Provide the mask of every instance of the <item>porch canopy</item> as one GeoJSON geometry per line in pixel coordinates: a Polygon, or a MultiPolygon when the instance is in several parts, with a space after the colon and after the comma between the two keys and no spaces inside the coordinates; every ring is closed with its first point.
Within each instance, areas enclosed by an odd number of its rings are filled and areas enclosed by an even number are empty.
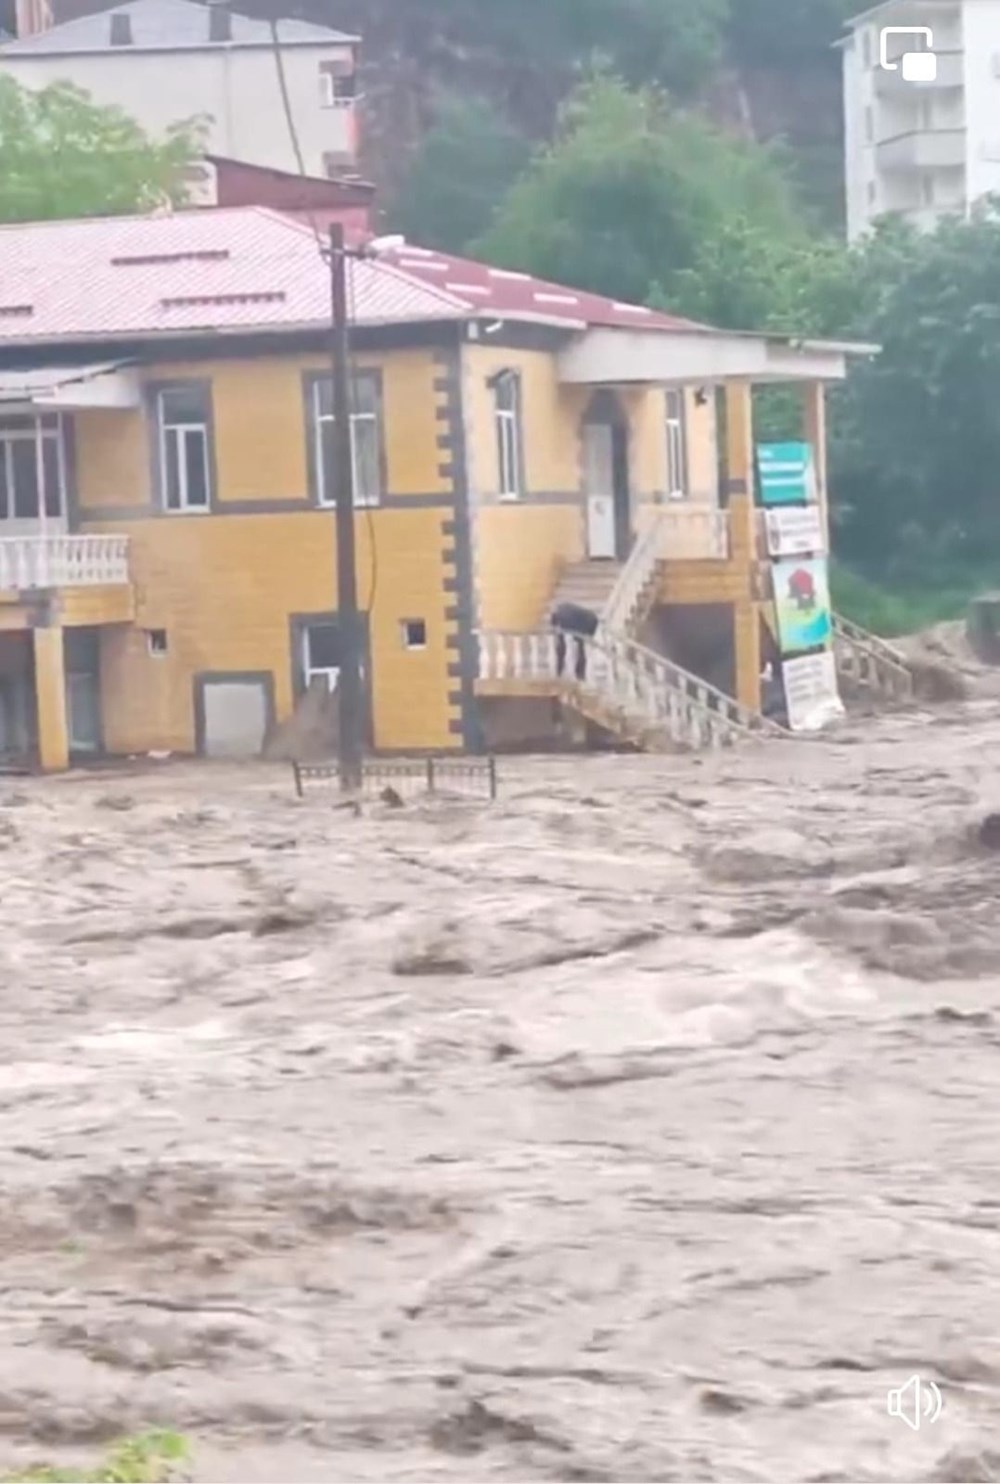
{"type": "Polygon", "coordinates": [[[129,410],[141,407],[141,388],[135,366],[125,360],[73,366],[41,364],[15,369],[0,370],[0,415],[6,412],[45,412],[78,411],[93,409],[129,410]]]}
{"type": "Polygon", "coordinates": [[[845,378],[849,357],[870,356],[879,352],[876,345],[812,340],[783,336],[695,329],[670,331],[595,326],[578,335],[559,355],[559,374],[561,382],[578,385],[721,383],[738,380],[756,383],[837,382],[845,378]]]}

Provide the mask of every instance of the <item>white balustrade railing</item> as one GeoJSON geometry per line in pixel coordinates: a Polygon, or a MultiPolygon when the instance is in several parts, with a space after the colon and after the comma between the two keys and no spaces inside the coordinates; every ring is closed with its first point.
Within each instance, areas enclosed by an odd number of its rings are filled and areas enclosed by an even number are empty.
{"type": "Polygon", "coordinates": [[[481,631],[478,636],[480,679],[488,681],[521,680],[532,681],[551,680],[557,676],[557,646],[555,633],[481,631]]]}
{"type": "Polygon", "coordinates": [[[61,587],[123,584],[129,581],[128,558],[128,535],[59,535],[0,537],[0,591],[15,591],[61,587]]]}
{"type": "Polygon", "coordinates": [[[729,523],[725,512],[708,505],[678,505],[656,509],[640,533],[607,601],[601,616],[603,627],[613,634],[627,634],[635,617],[643,609],[643,602],[660,562],[667,560],[728,560],[730,553],[729,523]]]}
{"type": "Polygon", "coordinates": [[[641,734],[662,734],[676,744],[697,748],[723,746],[752,732],[779,735],[780,729],[702,680],[636,642],[603,632],[592,638],[579,639],[567,634],[563,671],[559,674],[559,647],[554,633],[516,633],[488,631],[479,634],[479,677],[485,681],[548,682],[575,690],[584,701],[588,696],[597,702],[601,713],[618,719],[623,730],[641,734]],[[577,661],[581,644],[585,663],[582,676],[578,674],[577,661]]]}
{"type": "Polygon", "coordinates": [[[913,674],[900,651],[879,637],[863,629],[836,613],[833,618],[834,646],[838,668],[842,674],[860,688],[900,699],[909,699],[913,692],[913,674]]]}
{"type": "Polygon", "coordinates": [[[658,510],[637,540],[621,570],[601,614],[603,628],[612,633],[627,633],[634,615],[641,606],[643,596],[654,576],[660,559],[663,520],[665,512],[658,510]]]}

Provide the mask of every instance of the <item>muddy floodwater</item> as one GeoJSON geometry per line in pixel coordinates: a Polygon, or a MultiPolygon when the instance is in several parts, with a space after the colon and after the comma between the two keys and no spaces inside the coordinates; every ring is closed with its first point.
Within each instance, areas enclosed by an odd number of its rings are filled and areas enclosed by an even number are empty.
{"type": "Polygon", "coordinates": [[[199,1480],[963,1480],[1000,1478],[1000,855],[978,846],[973,825],[1000,800],[1000,704],[850,722],[827,740],[760,744],[713,758],[592,757],[502,761],[499,803],[422,798],[345,813],[330,790],[297,802],[285,769],[173,765],[0,784],[0,1470],[93,1459],[108,1439],[155,1423],[187,1435],[199,1480]],[[942,1416],[915,1429],[887,1414],[886,1393],[916,1375],[940,1386],[942,1416]]]}

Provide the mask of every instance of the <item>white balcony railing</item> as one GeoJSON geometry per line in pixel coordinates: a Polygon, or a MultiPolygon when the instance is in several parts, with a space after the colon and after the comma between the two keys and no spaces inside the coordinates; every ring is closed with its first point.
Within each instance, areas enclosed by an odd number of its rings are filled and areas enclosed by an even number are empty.
{"type": "Polygon", "coordinates": [[[0,592],[61,587],[123,584],[129,582],[128,561],[128,537],[123,535],[60,535],[0,537],[0,592]]]}

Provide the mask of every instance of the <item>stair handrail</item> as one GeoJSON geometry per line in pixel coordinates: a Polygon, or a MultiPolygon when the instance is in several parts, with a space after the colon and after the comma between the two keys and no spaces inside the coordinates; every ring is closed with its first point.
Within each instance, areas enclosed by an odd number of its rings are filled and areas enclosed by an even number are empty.
{"type": "Polygon", "coordinates": [[[582,698],[591,696],[625,724],[621,730],[638,730],[642,735],[665,728],[673,740],[688,745],[720,744],[744,736],[786,736],[781,727],[665,657],[631,639],[600,630],[593,638],[582,639],[587,660],[583,680],[575,678],[575,644],[567,646],[564,673],[558,674],[556,642],[553,632],[484,631],[480,636],[480,674],[483,679],[521,679],[532,683],[546,678],[582,698]]]}
{"type": "Polygon", "coordinates": [[[705,711],[721,718],[731,726],[747,733],[784,735],[784,730],[775,723],[664,656],[634,640],[620,635],[612,635],[604,631],[586,642],[589,650],[587,676],[591,675],[590,658],[595,654],[603,659],[623,660],[630,671],[653,676],[663,690],[679,693],[705,711]]]}
{"type": "Polygon", "coordinates": [[[665,512],[659,509],[643,533],[639,537],[622,567],[600,615],[601,624],[604,630],[611,633],[623,632],[645,588],[654,575],[660,554],[665,512]]]}
{"type": "Polygon", "coordinates": [[[847,619],[838,613],[833,612],[833,632],[851,643],[862,645],[874,654],[903,668],[908,669],[905,658],[901,651],[880,637],[847,619]]]}

